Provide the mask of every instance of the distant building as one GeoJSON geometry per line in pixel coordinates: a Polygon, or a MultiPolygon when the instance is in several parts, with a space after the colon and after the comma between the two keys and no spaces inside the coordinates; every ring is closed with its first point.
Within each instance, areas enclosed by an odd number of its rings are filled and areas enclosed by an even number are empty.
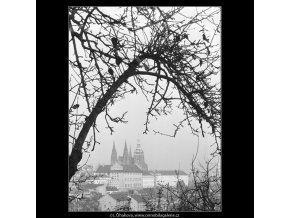
{"type": "Polygon", "coordinates": [[[146,207],[146,206],[145,202],[141,195],[132,195],[130,196],[131,200],[130,205],[132,211],[145,211],[146,207]]]}
{"type": "Polygon", "coordinates": [[[150,188],[154,187],[154,175],[150,174],[152,173],[147,172],[143,172],[142,177],[142,184],[143,188],[150,188]]]}
{"type": "Polygon", "coordinates": [[[107,186],[106,188],[106,192],[109,194],[116,192],[118,192],[118,189],[115,187],[111,186],[107,186]]]}
{"type": "Polygon", "coordinates": [[[145,201],[144,200],[141,195],[134,194],[129,196],[128,192],[114,192],[116,193],[107,194],[103,196],[99,199],[99,209],[102,211],[117,211],[119,207],[130,205],[130,211],[145,211],[146,207],[145,201]]]}
{"type": "Polygon", "coordinates": [[[108,186],[112,186],[118,188],[119,190],[123,190],[136,189],[142,188],[142,171],[137,166],[133,164],[129,165],[121,165],[117,163],[113,164],[115,165],[107,165],[101,166],[97,169],[96,174],[111,178],[108,182],[108,186]]]}
{"type": "Polygon", "coordinates": [[[167,185],[176,187],[178,180],[184,181],[184,185],[188,186],[188,176],[185,172],[181,171],[168,170],[150,171],[149,173],[147,164],[145,163],[144,152],[141,147],[139,140],[137,146],[132,157],[131,146],[128,152],[127,142],[125,141],[123,152],[123,156],[118,156],[116,151],[115,142],[113,142],[113,146],[111,154],[111,165],[99,165],[99,166],[95,173],[95,176],[101,176],[93,182],[96,184],[106,184],[109,186],[115,187],[120,190],[132,190],[144,188],[151,188],[155,187],[159,184],[167,185]]]}
{"type": "Polygon", "coordinates": [[[155,186],[158,186],[159,184],[163,185],[167,185],[168,184],[169,186],[176,187],[178,180],[182,180],[187,187],[188,185],[188,176],[185,172],[181,171],[176,171],[162,170],[158,170],[160,171],[156,171],[152,174],[154,175],[154,180],[155,186]]]}
{"type": "Polygon", "coordinates": [[[95,172],[96,176],[94,177],[94,181],[93,179],[92,183],[97,184],[101,184],[108,185],[110,183],[111,179],[111,177],[105,175],[97,176],[97,175],[95,172]]]}
{"type": "Polygon", "coordinates": [[[109,194],[102,196],[99,200],[99,209],[102,211],[116,211],[118,207],[120,207],[126,205],[128,202],[129,197],[127,192],[117,192],[115,193],[109,194]]]}
{"type": "Polygon", "coordinates": [[[117,152],[115,147],[115,143],[114,141],[111,155],[111,165],[113,165],[117,163],[121,165],[129,165],[133,164],[138,166],[142,171],[148,171],[148,167],[146,163],[145,164],[144,153],[138,140],[137,146],[134,152],[134,154],[132,157],[131,146],[130,147],[129,153],[128,151],[127,144],[125,140],[124,150],[123,151],[123,156],[119,156],[118,158],[117,152]]]}

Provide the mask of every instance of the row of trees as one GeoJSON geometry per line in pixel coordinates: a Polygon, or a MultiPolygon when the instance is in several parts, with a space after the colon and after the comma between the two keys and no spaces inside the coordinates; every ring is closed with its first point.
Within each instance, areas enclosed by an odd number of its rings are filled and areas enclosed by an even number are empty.
{"type": "Polygon", "coordinates": [[[95,193],[93,192],[90,197],[86,197],[76,198],[70,201],[69,204],[69,211],[72,212],[93,212],[100,211],[99,208],[99,203],[98,201],[101,196],[101,194],[99,193],[95,193]]]}
{"type": "Polygon", "coordinates": [[[206,161],[205,165],[201,164],[197,167],[192,166],[192,180],[190,185],[186,186],[182,180],[178,180],[177,187],[171,187],[167,185],[160,184],[157,192],[148,195],[143,198],[146,204],[146,210],[149,211],[221,211],[221,178],[219,166],[219,162],[217,156],[216,156],[207,161],[206,161]]]}

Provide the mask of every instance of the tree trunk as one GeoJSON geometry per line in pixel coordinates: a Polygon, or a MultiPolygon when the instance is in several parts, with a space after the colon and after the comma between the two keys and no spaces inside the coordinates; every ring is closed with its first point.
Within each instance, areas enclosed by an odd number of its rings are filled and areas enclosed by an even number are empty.
{"type": "Polygon", "coordinates": [[[135,69],[130,67],[117,79],[107,91],[98,101],[92,111],[88,117],[81,130],[78,137],[75,142],[74,146],[73,146],[71,154],[69,157],[69,182],[73,176],[76,172],[78,163],[81,161],[82,157],[82,147],[85,140],[89,131],[97,117],[104,109],[104,108],[113,95],[117,90],[123,83],[126,80],[134,73],[135,69]]]}

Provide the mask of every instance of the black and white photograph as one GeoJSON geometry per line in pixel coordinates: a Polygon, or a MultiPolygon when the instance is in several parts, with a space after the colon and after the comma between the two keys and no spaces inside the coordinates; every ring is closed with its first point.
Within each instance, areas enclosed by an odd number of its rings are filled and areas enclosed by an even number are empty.
{"type": "Polygon", "coordinates": [[[69,90],[68,127],[69,156],[68,165],[68,212],[223,212],[222,191],[222,79],[222,6],[184,6],[180,7],[136,6],[107,7],[102,6],[68,6],[68,86],[69,90]]]}

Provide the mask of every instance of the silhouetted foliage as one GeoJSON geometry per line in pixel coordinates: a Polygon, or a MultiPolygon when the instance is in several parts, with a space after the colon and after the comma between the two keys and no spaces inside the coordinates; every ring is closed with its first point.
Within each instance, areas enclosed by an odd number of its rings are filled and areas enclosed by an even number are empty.
{"type": "Polygon", "coordinates": [[[128,197],[127,201],[124,205],[116,206],[118,207],[114,209],[117,211],[131,211],[132,209],[131,208],[131,204],[130,206],[131,202],[131,198],[128,197]]]}
{"type": "Polygon", "coordinates": [[[73,212],[77,211],[82,212],[82,211],[87,212],[94,212],[99,211],[99,203],[98,201],[101,195],[102,194],[96,193],[92,193],[92,196],[87,198],[84,198],[79,200],[75,200],[69,203],[69,211],[73,212]]]}
{"type": "Polygon", "coordinates": [[[82,7],[69,7],[69,19],[70,79],[69,88],[71,103],[69,115],[69,131],[72,150],[69,159],[69,180],[77,172],[79,163],[83,157],[83,153],[93,151],[97,142],[97,133],[102,130],[97,129],[96,118],[103,112],[107,126],[112,134],[114,130],[112,123],[125,123],[125,117],[126,112],[118,117],[113,117],[108,110],[117,101],[129,94],[136,94],[141,93],[150,101],[145,120],[144,135],[149,131],[149,122],[152,117],[157,118],[162,115],[169,115],[174,108],[183,110],[184,118],[175,125],[176,129],[172,135],[153,130],[157,133],[174,137],[182,126],[187,123],[193,135],[202,134],[209,134],[215,137],[218,151],[221,128],[221,90],[220,83],[212,82],[216,75],[220,73],[220,44],[214,39],[220,35],[221,24],[220,19],[220,8],[192,8],[192,13],[188,16],[182,15],[183,7],[176,7],[163,9],[159,7],[119,7],[116,13],[101,7],[82,7]],[[91,130],[92,136],[87,140],[87,135],[91,130]],[[198,121],[198,126],[193,125],[193,121],[198,121]]]}

